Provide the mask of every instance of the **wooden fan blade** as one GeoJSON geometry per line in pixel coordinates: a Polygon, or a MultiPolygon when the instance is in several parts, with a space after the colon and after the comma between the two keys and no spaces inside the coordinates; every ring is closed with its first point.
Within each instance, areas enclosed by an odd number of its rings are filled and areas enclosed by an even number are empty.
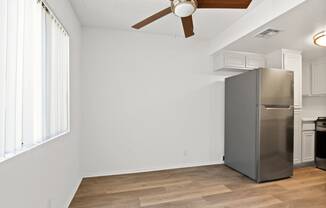
{"type": "Polygon", "coordinates": [[[159,19],[160,18],[161,18],[171,13],[172,13],[172,11],[171,7],[169,7],[153,15],[138,23],[132,26],[132,28],[137,29],[139,29],[159,19]]]}
{"type": "Polygon", "coordinates": [[[186,38],[190,37],[194,35],[193,28],[194,30],[192,16],[187,16],[189,17],[185,17],[181,18],[183,26],[184,32],[186,38]]]}
{"type": "Polygon", "coordinates": [[[248,8],[252,0],[197,0],[198,4],[198,8],[223,8],[240,9],[244,9],[248,8]]]}

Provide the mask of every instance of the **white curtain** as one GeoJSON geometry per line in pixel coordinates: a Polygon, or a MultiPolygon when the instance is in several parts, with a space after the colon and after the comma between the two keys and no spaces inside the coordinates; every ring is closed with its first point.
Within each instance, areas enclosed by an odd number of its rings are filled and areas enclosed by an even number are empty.
{"type": "Polygon", "coordinates": [[[6,59],[7,37],[7,0],[0,0],[0,158],[4,156],[5,146],[5,101],[6,93],[5,95],[6,79],[6,59]]]}
{"type": "Polygon", "coordinates": [[[42,2],[37,0],[0,0],[0,157],[4,157],[8,154],[14,154],[23,148],[32,146],[38,143],[68,131],[69,96],[69,37],[55,17],[47,10],[42,2]]]}
{"type": "Polygon", "coordinates": [[[25,21],[24,30],[24,48],[23,52],[24,54],[23,58],[24,62],[23,81],[23,113],[23,119],[22,123],[24,124],[22,129],[23,133],[23,141],[25,146],[30,146],[37,142],[41,141],[43,136],[42,119],[42,113],[44,110],[42,103],[43,96],[42,95],[43,88],[42,79],[42,75],[44,70],[43,65],[44,60],[43,55],[42,45],[44,33],[44,29],[42,24],[44,13],[42,6],[34,0],[24,0],[26,5],[26,8],[24,17],[25,21]]]}

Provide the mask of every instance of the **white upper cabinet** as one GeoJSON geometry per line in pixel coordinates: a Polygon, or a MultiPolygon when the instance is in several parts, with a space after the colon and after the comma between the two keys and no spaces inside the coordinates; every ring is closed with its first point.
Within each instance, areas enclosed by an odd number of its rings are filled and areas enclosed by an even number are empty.
{"type": "Polygon", "coordinates": [[[251,53],[235,51],[222,51],[213,55],[214,63],[214,69],[215,71],[220,70],[231,70],[235,69],[246,70],[250,70],[258,68],[262,68],[265,67],[265,59],[263,55],[251,53]]]}
{"type": "Polygon", "coordinates": [[[246,67],[250,69],[263,68],[267,65],[266,64],[265,57],[261,55],[257,54],[247,54],[246,57],[246,67]]]}
{"type": "Polygon", "coordinates": [[[326,76],[326,61],[322,61],[318,62],[312,63],[311,74],[312,92],[312,95],[326,95],[326,84],[325,80],[326,76]]]}
{"type": "Polygon", "coordinates": [[[233,52],[226,52],[222,55],[225,57],[222,57],[224,62],[224,66],[231,68],[245,69],[246,65],[246,56],[244,54],[233,52]]]}
{"type": "Polygon", "coordinates": [[[299,51],[283,49],[274,52],[267,55],[267,66],[270,68],[277,68],[281,69],[290,70],[294,72],[294,107],[298,109],[302,108],[302,56],[300,51],[299,51]]]}
{"type": "Polygon", "coordinates": [[[302,57],[301,52],[287,50],[283,50],[283,69],[290,70],[294,72],[294,107],[297,108],[302,108],[302,57]]]}
{"type": "Polygon", "coordinates": [[[302,74],[302,95],[305,96],[310,96],[311,94],[311,64],[306,62],[303,63],[302,74]]]}
{"type": "Polygon", "coordinates": [[[303,63],[302,76],[302,92],[303,96],[325,96],[326,94],[326,81],[325,83],[324,79],[326,76],[326,62],[325,58],[321,58],[321,59],[314,60],[310,62],[307,62],[303,63]]]}

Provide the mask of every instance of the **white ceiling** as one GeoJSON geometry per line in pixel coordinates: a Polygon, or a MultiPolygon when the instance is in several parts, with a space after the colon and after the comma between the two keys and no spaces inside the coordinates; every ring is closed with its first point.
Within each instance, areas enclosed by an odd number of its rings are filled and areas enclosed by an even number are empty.
{"type": "MultiPolygon", "coordinates": [[[[170,6],[170,0],[70,0],[83,26],[112,28],[126,30],[134,30],[130,27],[138,22],[159,11],[170,6]]],[[[227,28],[230,25],[251,9],[252,9],[264,0],[253,0],[248,10],[222,9],[203,9],[197,10],[194,16],[195,37],[199,39],[210,39],[227,28]]],[[[174,36],[183,36],[183,32],[181,22],[175,15],[171,14],[151,24],[140,30],[142,32],[160,34],[174,36]]]]}
{"type": "Polygon", "coordinates": [[[322,48],[314,45],[312,40],[314,34],[326,29],[326,0],[308,0],[292,10],[261,27],[227,47],[230,50],[236,50],[260,53],[267,54],[281,48],[302,50],[304,59],[314,59],[326,56],[326,48],[322,48]],[[255,38],[255,35],[268,28],[278,29],[282,31],[280,34],[269,39],[263,39],[255,38]]]}

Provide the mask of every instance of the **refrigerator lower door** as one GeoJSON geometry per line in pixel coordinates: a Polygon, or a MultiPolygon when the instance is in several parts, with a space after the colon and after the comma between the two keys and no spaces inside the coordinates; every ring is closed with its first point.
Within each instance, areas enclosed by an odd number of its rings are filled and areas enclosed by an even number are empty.
{"type": "Polygon", "coordinates": [[[294,137],[293,133],[294,117],[294,110],[292,106],[261,106],[260,123],[260,128],[258,146],[259,144],[258,159],[258,182],[261,182],[275,180],[290,177],[293,175],[293,143],[294,137]]]}

